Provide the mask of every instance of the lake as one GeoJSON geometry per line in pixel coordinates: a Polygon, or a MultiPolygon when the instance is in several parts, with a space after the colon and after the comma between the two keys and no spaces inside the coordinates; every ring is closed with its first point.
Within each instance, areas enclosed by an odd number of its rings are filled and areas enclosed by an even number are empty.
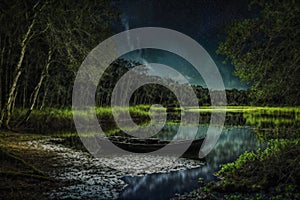
{"type": "MultiPolygon", "coordinates": [[[[182,194],[196,189],[200,187],[199,177],[205,182],[216,180],[214,173],[220,169],[222,164],[232,162],[236,160],[238,156],[242,154],[246,151],[252,151],[266,147],[266,142],[270,139],[284,137],[288,131],[289,137],[293,137],[293,131],[298,130],[300,122],[300,114],[299,109],[295,110],[292,108],[277,108],[260,108],[252,109],[230,110],[226,115],[225,125],[219,139],[214,148],[206,157],[203,165],[188,169],[169,171],[164,173],[157,171],[157,172],[134,175],[125,175],[120,178],[128,185],[119,192],[119,199],[168,199],[172,197],[177,193],[182,194]]],[[[183,126],[180,133],[176,134],[179,126],[178,121],[168,121],[160,132],[154,136],[163,140],[180,140],[205,137],[206,132],[208,128],[208,123],[210,119],[210,112],[205,111],[201,111],[201,119],[199,124],[187,124],[183,126]],[[196,136],[191,135],[191,130],[197,128],[198,130],[196,136]]],[[[64,138],[62,144],[77,149],[84,149],[78,137],[73,135],[64,138]]],[[[125,135],[120,131],[112,131],[117,135],[125,135]]],[[[137,165],[137,163],[133,163],[132,166],[137,165]]]]}
{"type": "MultiPolygon", "coordinates": [[[[198,168],[168,173],[164,173],[152,174],[140,177],[141,176],[127,176],[123,179],[128,185],[120,195],[120,199],[167,199],[175,196],[173,194],[188,192],[200,187],[198,179],[202,177],[204,181],[210,181],[215,180],[214,173],[219,170],[221,164],[234,161],[239,155],[246,151],[256,150],[258,148],[263,146],[251,129],[248,127],[232,127],[224,129],[215,147],[206,158],[206,161],[204,166],[198,168]]],[[[169,139],[177,132],[178,125],[171,125],[164,128],[159,136],[163,139],[169,139]]],[[[208,126],[199,126],[197,136],[200,137],[206,132],[208,126]]],[[[184,139],[188,135],[180,135],[175,138],[184,139]]],[[[188,129],[192,127],[185,127],[185,132],[189,133],[188,129]]]]}

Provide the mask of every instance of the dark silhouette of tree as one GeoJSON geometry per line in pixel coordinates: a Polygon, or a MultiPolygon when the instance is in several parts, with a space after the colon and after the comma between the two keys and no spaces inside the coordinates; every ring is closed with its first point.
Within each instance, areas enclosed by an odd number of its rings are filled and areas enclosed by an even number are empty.
{"type": "Polygon", "coordinates": [[[220,44],[217,52],[224,55],[231,61],[235,68],[235,74],[239,76],[242,80],[252,83],[250,97],[253,103],[260,104],[279,104],[300,105],[300,84],[299,80],[300,76],[300,34],[299,30],[300,26],[300,5],[299,1],[287,0],[282,1],[276,0],[271,1],[255,1],[249,6],[259,5],[261,9],[260,13],[257,17],[236,22],[228,29],[226,41],[220,44]]]}
{"type": "Polygon", "coordinates": [[[27,107],[28,111],[24,118],[20,123],[27,121],[33,108],[37,105],[40,99],[41,104],[40,107],[43,107],[50,96],[51,101],[50,105],[57,104],[55,105],[65,106],[70,103],[72,84],[77,70],[87,53],[99,43],[110,35],[110,24],[117,18],[117,13],[113,9],[109,0],[98,0],[85,2],[68,0],[58,1],[51,0],[19,1],[10,1],[6,0],[0,2],[0,15],[1,29],[0,33],[1,53],[0,59],[1,81],[1,104],[0,127],[10,128],[10,121],[14,106],[22,104],[22,107],[27,107]]]}

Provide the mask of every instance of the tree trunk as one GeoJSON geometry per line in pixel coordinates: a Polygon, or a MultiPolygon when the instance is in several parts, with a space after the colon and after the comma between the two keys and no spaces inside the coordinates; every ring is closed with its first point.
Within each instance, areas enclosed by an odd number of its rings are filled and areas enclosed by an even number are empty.
{"type": "MultiPolygon", "coordinates": [[[[44,89],[45,87],[43,96],[42,100],[41,105],[39,109],[40,110],[42,110],[43,109],[45,105],[46,97],[48,93],[49,87],[48,89],[48,85],[49,84],[44,84],[44,89]]],[[[45,82],[47,83],[47,81],[45,82]]]]}
{"type": "Polygon", "coordinates": [[[3,84],[0,88],[0,103],[1,101],[0,105],[0,109],[1,111],[3,106],[2,103],[3,102],[6,100],[3,97],[5,84],[4,83],[4,60],[5,46],[3,45],[4,47],[2,49],[1,54],[0,73],[0,80],[1,84],[3,84]]]}
{"type": "Polygon", "coordinates": [[[21,43],[21,51],[16,69],[16,74],[13,81],[12,85],[10,89],[6,105],[5,106],[3,109],[1,114],[0,125],[1,126],[5,117],[6,117],[6,121],[5,121],[7,129],[8,128],[10,128],[9,125],[9,124],[11,117],[11,110],[13,102],[14,97],[16,92],[17,85],[20,75],[21,77],[22,71],[22,63],[25,55],[27,44],[26,46],[26,42],[28,38],[32,28],[30,28],[32,26],[30,26],[25,36],[21,43]]]}
{"type": "Polygon", "coordinates": [[[23,87],[22,96],[22,108],[24,109],[26,107],[27,97],[28,79],[28,73],[26,68],[24,69],[24,73],[25,75],[26,73],[23,87]]]}
{"type": "MultiPolygon", "coordinates": [[[[12,107],[16,93],[17,87],[18,82],[23,70],[23,62],[28,43],[31,37],[33,28],[36,22],[36,20],[38,12],[34,14],[34,16],[22,40],[20,45],[21,49],[17,65],[15,71],[15,75],[12,82],[9,92],[9,93],[5,106],[2,110],[0,118],[0,127],[4,126],[3,125],[3,121],[5,121],[5,128],[11,129],[10,128],[9,123],[10,123],[12,111],[12,107]]],[[[39,10],[40,11],[42,10],[44,6],[39,10]]],[[[35,5],[36,7],[39,3],[39,2],[35,5]]]]}
{"type": "Polygon", "coordinates": [[[18,127],[24,123],[27,122],[33,109],[36,104],[38,97],[39,92],[42,85],[43,81],[48,74],[48,70],[51,63],[52,52],[50,48],[48,52],[48,56],[47,60],[46,65],[43,70],[41,74],[40,78],[34,90],[30,100],[30,105],[28,111],[27,110],[25,117],[17,124],[17,128],[18,127]]]}

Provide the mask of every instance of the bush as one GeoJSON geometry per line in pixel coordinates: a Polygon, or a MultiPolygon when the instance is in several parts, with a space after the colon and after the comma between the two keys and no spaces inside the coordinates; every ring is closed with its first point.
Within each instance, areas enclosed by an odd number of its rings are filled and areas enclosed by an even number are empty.
{"type": "Polygon", "coordinates": [[[300,178],[300,140],[298,139],[289,140],[285,139],[279,140],[271,140],[268,145],[269,147],[262,151],[260,149],[254,152],[246,152],[238,158],[235,162],[222,165],[221,170],[215,174],[222,179],[218,188],[224,191],[242,191],[247,192],[252,191],[267,190],[274,187],[284,187],[288,185],[295,185],[295,190],[299,190],[300,178]]]}

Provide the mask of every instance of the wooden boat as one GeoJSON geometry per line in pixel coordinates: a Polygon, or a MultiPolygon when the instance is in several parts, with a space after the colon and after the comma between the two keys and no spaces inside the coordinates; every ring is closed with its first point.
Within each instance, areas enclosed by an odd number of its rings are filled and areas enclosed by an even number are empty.
{"type": "Polygon", "coordinates": [[[106,137],[102,138],[98,137],[97,138],[99,142],[100,146],[105,147],[102,149],[106,149],[105,145],[109,145],[109,141],[111,142],[118,147],[128,152],[137,153],[145,153],[154,152],[158,150],[163,148],[164,146],[168,145],[168,149],[160,153],[164,154],[170,155],[175,154],[181,150],[179,149],[185,149],[188,145],[188,149],[183,153],[182,157],[191,158],[198,158],[199,151],[202,144],[204,140],[204,138],[192,140],[178,140],[176,141],[162,140],[155,138],[149,138],[145,139],[137,138],[126,137],[116,136],[112,136],[110,137],[106,137]]]}

